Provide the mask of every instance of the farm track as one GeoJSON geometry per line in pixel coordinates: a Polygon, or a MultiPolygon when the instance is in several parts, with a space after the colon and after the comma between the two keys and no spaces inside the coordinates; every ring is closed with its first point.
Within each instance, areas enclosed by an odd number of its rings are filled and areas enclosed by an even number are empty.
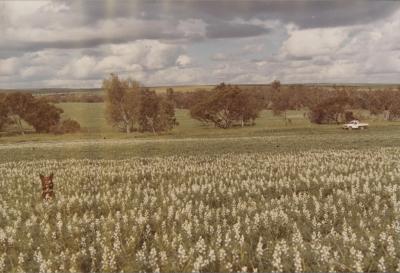
{"type": "Polygon", "coordinates": [[[342,135],[338,136],[334,135],[333,136],[325,135],[314,135],[310,134],[308,135],[283,135],[261,136],[243,136],[221,137],[210,137],[200,138],[196,137],[178,138],[160,138],[156,139],[152,138],[144,139],[146,138],[138,139],[97,139],[77,140],[55,141],[32,141],[4,144],[0,144],[0,150],[9,149],[41,148],[57,148],[68,147],[106,145],[133,145],[167,143],[178,143],[197,142],[204,143],[227,142],[225,141],[233,142],[252,141],[250,140],[259,141],[265,141],[269,142],[274,141],[292,141],[303,140],[328,141],[335,140],[333,141],[352,140],[362,142],[371,140],[376,141],[383,140],[381,141],[389,140],[393,141],[398,140],[400,146],[400,136],[387,135],[389,136],[381,135],[342,135]]]}
{"type": "Polygon", "coordinates": [[[256,136],[254,137],[226,137],[204,138],[190,138],[168,139],[118,139],[120,140],[110,139],[83,140],[59,141],[42,141],[38,142],[34,141],[6,144],[0,144],[0,149],[9,149],[16,148],[14,149],[35,148],[45,148],[73,146],[100,145],[122,145],[131,144],[136,145],[151,143],[165,143],[172,142],[170,143],[185,142],[215,142],[251,140],[272,140],[286,138],[291,136],[256,136]]]}

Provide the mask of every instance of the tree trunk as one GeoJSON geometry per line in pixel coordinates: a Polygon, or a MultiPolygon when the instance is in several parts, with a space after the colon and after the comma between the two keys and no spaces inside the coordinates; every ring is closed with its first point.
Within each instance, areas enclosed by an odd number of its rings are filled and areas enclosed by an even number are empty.
{"type": "Polygon", "coordinates": [[[124,121],[126,128],[126,132],[128,135],[131,131],[130,120],[129,122],[128,115],[126,113],[122,104],[120,104],[120,109],[123,121],[124,121]]]}
{"type": "Polygon", "coordinates": [[[383,112],[384,120],[389,121],[391,120],[390,113],[390,111],[388,110],[386,110],[383,112]]]}
{"type": "Polygon", "coordinates": [[[21,120],[20,118],[16,117],[15,118],[15,122],[17,125],[21,134],[21,135],[25,135],[21,120]]]}
{"type": "Polygon", "coordinates": [[[284,113],[285,125],[287,125],[287,114],[285,109],[284,113]]]}
{"type": "Polygon", "coordinates": [[[146,117],[147,119],[148,124],[151,126],[152,131],[154,135],[156,135],[156,131],[154,127],[154,120],[152,118],[148,117],[146,117]]]}

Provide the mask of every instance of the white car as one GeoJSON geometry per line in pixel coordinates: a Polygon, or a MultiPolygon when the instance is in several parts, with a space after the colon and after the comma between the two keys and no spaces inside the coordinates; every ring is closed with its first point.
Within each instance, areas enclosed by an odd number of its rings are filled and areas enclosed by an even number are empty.
{"type": "Polygon", "coordinates": [[[362,123],[357,120],[353,120],[348,123],[343,125],[343,129],[350,129],[348,130],[355,129],[367,129],[369,125],[368,123],[362,123]]]}

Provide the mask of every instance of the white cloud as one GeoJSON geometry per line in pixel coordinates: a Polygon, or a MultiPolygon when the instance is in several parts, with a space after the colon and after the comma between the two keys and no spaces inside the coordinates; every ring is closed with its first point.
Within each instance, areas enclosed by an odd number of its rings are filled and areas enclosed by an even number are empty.
{"type": "Polygon", "coordinates": [[[169,44],[163,43],[159,41],[153,40],[140,40],[130,43],[113,45],[109,46],[109,52],[105,51],[105,53],[110,54],[117,56],[122,56],[127,61],[131,63],[136,63],[141,65],[147,69],[161,69],[169,66],[174,65],[176,60],[182,51],[181,47],[173,44],[169,44]]]}
{"type": "Polygon", "coordinates": [[[97,62],[96,67],[97,70],[108,72],[111,73],[117,71],[123,71],[128,69],[129,63],[124,60],[124,58],[120,56],[110,55],[112,56],[107,56],[97,62]]]}
{"type": "Polygon", "coordinates": [[[262,75],[254,73],[243,73],[233,78],[230,82],[238,84],[245,84],[250,83],[263,84],[271,82],[275,79],[272,75],[266,76],[268,75],[262,75]]]}
{"type": "Polygon", "coordinates": [[[112,71],[124,77],[130,76],[148,85],[231,82],[266,83],[276,78],[286,82],[380,82],[394,82],[399,80],[400,62],[400,10],[371,23],[355,25],[324,27],[312,24],[303,30],[294,23],[261,17],[230,18],[216,18],[207,21],[207,17],[190,18],[186,15],[173,18],[154,15],[150,10],[143,11],[136,17],[125,14],[107,17],[97,15],[98,10],[91,10],[89,14],[79,13],[72,2],[50,1],[9,1],[0,3],[0,29],[1,33],[0,56],[0,87],[24,86],[28,87],[45,86],[100,86],[102,79],[112,71]],[[207,30],[213,29],[214,33],[229,34],[232,29],[223,28],[236,24],[259,26],[271,30],[264,35],[242,38],[221,38],[213,39],[207,36],[207,30]]]}
{"type": "Polygon", "coordinates": [[[258,43],[259,44],[248,44],[244,46],[242,50],[244,54],[245,53],[258,53],[262,52],[265,48],[266,47],[262,44],[258,43]]]}
{"type": "Polygon", "coordinates": [[[244,20],[241,18],[237,18],[233,20],[233,22],[244,23],[250,24],[258,26],[261,26],[268,29],[277,29],[281,27],[282,27],[282,22],[276,19],[272,20],[266,19],[268,20],[263,20],[259,18],[252,18],[249,20],[244,20]]]}
{"type": "Polygon", "coordinates": [[[93,57],[87,56],[82,56],[82,57],[75,59],[71,60],[59,73],[60,76],[71,76],[74,78],[78,79],[82,79],[86,78],[92,74],[96,65],[96,61],[93,57]]]}
{"type": "Polygon", "coordinates": [[[48,49],[32,53],[26,53],[21,56],[4,59],[0,59],[0,65],[1,87],[20,86],[17,84],[26,84],[27,80],[31,81],[30,87],[35,87],[44,84],[67,83],[69,80],[73,86],[86,80],[92,84],[96,78],[97,86],[101,86],[101,80],[112,72],[117,73],[123,77],[130,77],[145,83],[150,83],[149,79],[154,82],[165,80],[171,83],[173,75],[178,76],[176,69],[181,70],[178,82],[186,82],[194,77],[188,69],[192,62],[192,58],[186,54],[180,45],[163,43],[159,41],[151,40],[142,40],[123,44],[113,44],[101,46],[91,50],[70,50],[48,49]],[[156,74],[162,78],[151,77],[156,74]],[[172,71],[168,69],[175,67],[172,71]]]}
{"type": "Polygon", "coordinates": [[[12,75],[15,73],[16,73],[18,66],[18,59],[13,57],[12,58],[2,59],[0,59],[0,76],[3,76],[12,75]]]}
{"type": "Polygon", "coordinates": [[[70,8],[67,4],[62,2],[57,2],[53,1],[51,2],[50,2],[40,8],[40,11],[47,12],[52,12],[57,13],[64,12],[70,10],[70,8]]]}
{"type": "Polygon", "coordinates": [[[192,84],[202,84],[206,81],[207,71],[201,68],[189,68],[183,69],[176,67],[171,67],[166,69],[160,70],[150,75],[147,79],[147,84],[152,85],[159,85],[192,84]]]}
{"type": "Polygon", "coordinates": [[[189,19],[185,20],[180,20],[177,27],[178,32],[182,32],[184,35],[184,37],[191,38],[204,38],[206,35],[206,29],[207,25],[203,20],[197,19],[189,19]]]}
{"type": "Polygon", "coordinates": [[[183,54],[179,55],[182,50],[179,46],[175,45],[165,44],[158,41],[148,40],[141,40],[139,41],[123,44],[114,44],[103,46],[97,49],[97,55],[90,56],[78,54],[75,56],[71,56],[70,60],[61,67],[57,74],[65,79],[69,78],[76,79],[80,79],[98,77],[100,82],[102,78],[112,72],[132,77],[138,80],[146,80],[146,70],[150,71],[157,70],[166,69],[173,66],[177,63],[181,66],[187,66],[191,60],[189,56],[183,54]]]}
{"type": "Polygon", "coordinates": [[[400,29],[400,10],[388,18],[370,24],[331,28],[320,28],[300,30],[292,25],[287,27],[288,31],[288,38],[283,43],[280,50],[281,61],[280,66],[280,71],[284,81],[297,82],[399,82],[396,73],[400,73],[400,32],[395,30],[400,29]]]}
{"type": "Polygon", "coordinates": [[[368,73],[383,73],[381,74],[390,73],[399,73],[400,75],[400,49],[399,51],[395,51],[390,54],[386,54],[378,53],[374,55],[369,57],[366,61],[364,65],[365,71],[368,73]]]}
{"type": "Polygon", "coordinates": [[[228,60],[228,56],[226,54],[222,53],[216,53],[211,56],[211,60],[216,61],[224,61],[228,60]]]}
{"type": "Polygon", "coordinates": [[[314,29],[306,29],[302,30],[296,29],[289,30],[289,37],[283,44],[281,50],[283,55],[296,58],[311,58],[315,56],[330,54],[335,54],[344,44],[349,37],[350,32],[350,28],[318,28],[314,29]]]}
{"type": "Polygon", "coordinates": [[[14,23],[14,22],[18,22],[18,18],[23,19],[23,17],[29,16],[38,12],[42,8],[47,5],[51,4],[50,1],[3,1],[2,3],[2,7],[6,12],[7,19],[14,23]]]}
{"type": "Polygon", "coordinates": [[[51,75],[53,74],[52,68],[48,66],[38,65],[40,66],[29,66],[21,68],[20,72],[20,76],[24,79],[32,79],[36,78],[51,75]]]}
{"type": "Polygon", "coordinates": [[[176,66],[177,65],[182,68],[186,67],[192,64],[192,59],[187,55],[181,55],[177,58],[176,62],[176,66]]]}

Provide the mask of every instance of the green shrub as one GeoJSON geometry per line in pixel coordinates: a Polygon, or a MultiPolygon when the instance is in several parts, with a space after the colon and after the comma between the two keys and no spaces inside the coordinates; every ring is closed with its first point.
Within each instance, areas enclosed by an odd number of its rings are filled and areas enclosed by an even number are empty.
{"type": "Polygon", "coordinates": [[[51,128],[51,132],[55,134],[78,133],[81,129],[80,125],[77,121],[70,119],[65,119],[67,120],[63,120],[62,122],[51,128]]]}

